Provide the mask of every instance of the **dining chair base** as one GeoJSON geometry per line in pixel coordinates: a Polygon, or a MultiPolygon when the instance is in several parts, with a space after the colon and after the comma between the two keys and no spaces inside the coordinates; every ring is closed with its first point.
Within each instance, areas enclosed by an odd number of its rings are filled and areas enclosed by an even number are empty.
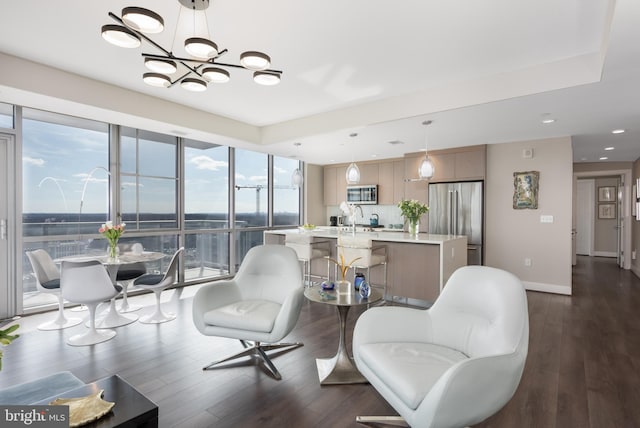
{"type": "MultiPolygon", "coordinates": [[[[96,320],[96,328],[101,329],[115,328],[130,324],[134,322],[138,319],[138,316],[134,314],[125,315],[121,314],[116,310],[113,298],[106,313],[106,315],[102,316],[96,320]]],[[[84,324],[88,327],[90,327],[90,321],[88,321],[84,324]]]]}
{"type": "Polygon", "coordinates": [[[120,304],[118,308],[118,312],[123,313],[127,313],[134,312],[139,310],[143,307],[142,306],[129,304],[129,303],[123,300],[121,304],[120,304]]]}
{"type": "Polygon", "coordinates": [[[281,376],[277,369],[269,357],[266,352],[271,350],[285,348],[289,347],[292,350],[304,345],[300,342],[290,343],[261,344],[260,342],[255,342],[250,346],[247,341],[239,340],[246,349],[214,362],[204,367],[203,370],[208,370],[215,369],[217,365],[229,361],[247,356],[254,360],[264,363],[264,367],[274,379],[281,380],[281,376]]]}
{"type": "Polygon", "coordinates": [[[161,311],[155,311],[154,313],[147,315],[141,316],[139,319],[140,323],[151,324],[157,324],[171,321],[176,319],[176,314],[170,313],[165,313],[161,311]]]}
{"type": "Polygon", "coordinates": [[[107,341],[113,338],[117,333],[113,330],[91,330],[91,329],[83,334],[76,335],[71,337],[67,340],[67,343],[72,346],[86,346],[95,344],[107,341]]]}
{"type": "Polygon", "coordinates": [[[36,328],[39,330],[46,331],[59,330],[64,329],[75,326],[81,323],[83,319],[75,318],[63,318],[62,320],[58,319],[41,324],[36,328]]]}

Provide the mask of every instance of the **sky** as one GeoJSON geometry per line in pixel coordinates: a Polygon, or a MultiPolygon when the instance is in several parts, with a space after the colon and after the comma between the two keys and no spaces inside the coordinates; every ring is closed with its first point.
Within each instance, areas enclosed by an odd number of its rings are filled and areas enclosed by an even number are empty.
{"type": "MultiPolygon", "coordinates": [[[[23,124],[23,213],[99,213],[108,211],[108,125],[92,123],[96,129],[87,129],[35,120],[24,119],[23,124]]],[[[123,137],[121,153],[121,187],[123,212],[132,212],[135,208],[136,194],[135,189],[139,189],[140,212],[175,213],[175,193],[176,185],[175,146],[141,139],[137,147],[133,138],[123,137]],[[141,175],[136,183],[136,167],[141,175]]],[[[186,147],[185,152],[185,212],[190,213],[213,213],[226,212],[228,203],[228,149],[224,145],[204,148],[186,147]]],[[[267,154],[236,149],[236,187],[236,211],[250,213],[255,212],[257,203],[261,212],[266,212],[267,201],[267,158],[267,154]]],[[[274,162],[274,212],[298,211],[298,191],[291,188],[291,174],[298,164],[298,160],[275,157],[274,162]]]]}

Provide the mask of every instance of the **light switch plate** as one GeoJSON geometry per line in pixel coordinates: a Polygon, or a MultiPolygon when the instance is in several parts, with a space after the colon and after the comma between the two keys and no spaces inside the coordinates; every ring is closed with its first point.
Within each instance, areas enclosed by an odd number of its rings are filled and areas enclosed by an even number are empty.
{"type": "Polygon", "coordinates": [[[541,215],[540,218],[540,222],[543,223],[553,223],[554,220],[553,215],[541,215]]]}

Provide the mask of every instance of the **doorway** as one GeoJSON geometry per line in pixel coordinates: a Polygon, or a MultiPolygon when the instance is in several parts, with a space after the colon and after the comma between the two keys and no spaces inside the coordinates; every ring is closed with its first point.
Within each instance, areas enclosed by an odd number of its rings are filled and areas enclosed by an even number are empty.
{"type": "MultiPolygon", "coordinates": [[[[631,269],[630,259],[627,255],[631,255],[631,238],[630,234],[631,218],[630,204],[624,202],[630,199],[630,187],[626,183],[631,183],[631,170],[604,170],[600,171],[584,171],[574,173],[574,230],[578,231],[579,224],[587,225],[591,224],[591,256],[617,258],[618,265],[624,269],[631,269]],[[593,222],[586,219],[591,211],[590,207],[585,207],[584,192],[592,196],[593,222]],[[593,189],[585,190],[588,186],[588,180],[594,180],[593,189]]],[[[588,229],[582,233],[577,233],[575,237],[575,245],[573,255],[580,254],[588,254],[588,243],[578,251],[578,239],[584,239],[588,233],[588,229]]]]}

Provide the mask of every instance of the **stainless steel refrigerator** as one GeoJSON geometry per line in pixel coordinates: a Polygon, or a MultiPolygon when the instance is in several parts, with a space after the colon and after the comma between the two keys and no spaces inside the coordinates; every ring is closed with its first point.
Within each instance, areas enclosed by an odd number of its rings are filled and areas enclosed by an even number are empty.
{"type": "Polygon", "coordinates": [[[429,222],[428,232],[432,234],[459,235],[466,235],[468,239],[468,265],[481,265],[483,261],[483,181],[477,181],[473,182],[435,183],[429,184],[429,210],[428,214],[429,222]]]}

